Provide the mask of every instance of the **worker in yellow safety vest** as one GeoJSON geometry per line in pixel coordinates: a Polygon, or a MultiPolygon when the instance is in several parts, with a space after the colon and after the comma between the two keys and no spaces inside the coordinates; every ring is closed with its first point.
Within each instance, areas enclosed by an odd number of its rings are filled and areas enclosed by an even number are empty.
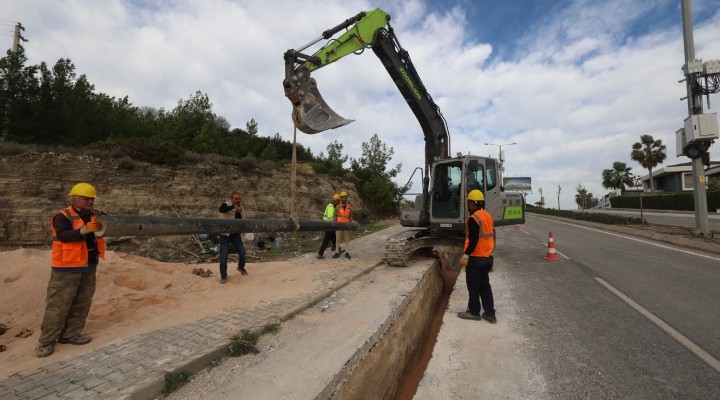
{"type": "MultiPolygon", "coordinates": [[[[332,245],[331,250],[335,252],[336,246],[336,233],[333,229],[325,232],[321,245],[317,254],[317,259],[324,259],[324,252],[328,245],[332,245]]],[[[328,222],[336,222],[336,208],[340,201],[340,195],[336,193],[332,195],[331,202],[326,206],[323,217],[323,221],[328,222]]]]}

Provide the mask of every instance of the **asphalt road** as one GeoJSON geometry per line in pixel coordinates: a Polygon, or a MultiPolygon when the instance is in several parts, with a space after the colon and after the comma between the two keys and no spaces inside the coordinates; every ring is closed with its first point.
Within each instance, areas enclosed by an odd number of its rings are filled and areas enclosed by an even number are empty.
{"type": "Polygon", "coordinates": [[[496,268],[504,268],[512,283],[514,301],[518,309],[517,328],[528,340],[526,351],[547,381],[547,397],[554,399],[711,399],[720,397],[720,301],[718,294],[720,283],[720,257],[688,250],[566,222],[530,215],[521,229],[503,228],[503,239],[497,253],[505,262],[496,268]],[[546,251],[549,233],[553,232],[555,247],[563,260],[556,262],[545,261],[541,255],[546,251]]]}

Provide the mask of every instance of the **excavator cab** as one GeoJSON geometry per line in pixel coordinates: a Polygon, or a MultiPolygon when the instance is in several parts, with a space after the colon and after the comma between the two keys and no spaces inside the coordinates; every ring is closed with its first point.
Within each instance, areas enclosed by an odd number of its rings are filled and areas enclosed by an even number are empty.
{"type": "Polygon", "coordinates": [[[434,166],[431,179],[430,200],[429,210],[430,214],[430,230],[461,233],[465,231],[465,222],[469,215],[466,200],[467,194],[472,190],[476,189],[482,191],[485,197],[485,209],[493,218],[496,226],[519,224],[524,223],[524,199],[521,193],[505,192],[499,183],[499,166],[495,159],[477,156],[463,156],[436,162],[434,166]]]}

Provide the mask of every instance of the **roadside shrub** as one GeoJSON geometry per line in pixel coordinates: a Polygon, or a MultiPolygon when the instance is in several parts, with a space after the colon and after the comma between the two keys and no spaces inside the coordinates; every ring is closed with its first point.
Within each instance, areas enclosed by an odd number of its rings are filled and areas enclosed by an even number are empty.
{"type": "Polygon", "coordinates": [[[228,347],[228,355],[235,357],[240,356],[251,353],[255,354],[259,352],[258,347],[257,349],[258,334],[251,333],[249,330],[242,330],[241,335],[237,335],[231,338],[231,342],[228,347]]]}
{"type": "Polygon", "coordinates": [[[240,161],[238,167],[242,170],[246,171],[250,170],[254,170],[258,168],[258,165],[256,159],[252,157],[243,157],[240,161]]]}
{"type": "Polygon", "coordinates": [[[186,372],[179,372],[175,373],[167,372],[164,379],[164,393],[168,394],[179,388],[188,382],[191,374],[186,372]]]}
{"type": "Polygon", "coordinates": [[[550,215],[573,219],[600,223],[612,225],[642,224],[642,219],[637,217],[614,215],[599,213],[588,212],[588,211],[583,212],[571,210],[562,210],[542,208],[527,204],[526,207],[526,212],[546,215],[550,215]]]}
{"type": "Polygon", "coordinates": [[[87,146],[87,149],[94,150],[108,150],[119,151],[123,154],[136,160],[143,161],[158,165],[177,165],[186,161],[185,156],[185,151],[181,148],[172,143],[156,139],[147,139],[139,138],[107,139],[103,141],[87,146]]]}
{"type": "Polygon", "coordinates": [[[141,165],[140,163],[127,156],[122,156],[124,157],[119,158],[117,162],[117,168],[121,170],[132,171],[139,169],[141,165]]]}
{"type": "Polygon", "coordinates": [[[260,170],[265,171],[273,171],[277,169],[277,167],[275,163],[270,160],[265,160],[261,162],[260,162],[259,166],[260,170]]]}

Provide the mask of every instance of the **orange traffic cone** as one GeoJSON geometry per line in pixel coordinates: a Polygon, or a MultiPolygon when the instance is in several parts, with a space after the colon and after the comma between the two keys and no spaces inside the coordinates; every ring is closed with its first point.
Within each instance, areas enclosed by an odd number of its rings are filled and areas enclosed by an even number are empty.
{"type": "Polygon", "coordinates": [[[545,260],[552,261],[559,261],[561,260],[557,254],[556,253],[553,236],[552,232],[549,232],[549,237],[547,253],[545,260]]]}

